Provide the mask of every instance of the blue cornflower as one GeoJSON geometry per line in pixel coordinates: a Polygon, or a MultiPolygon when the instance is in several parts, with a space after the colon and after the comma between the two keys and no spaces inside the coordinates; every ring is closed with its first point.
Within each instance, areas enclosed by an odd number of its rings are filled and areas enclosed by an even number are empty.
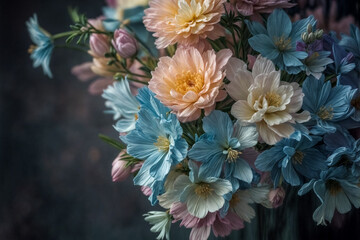
{"type": "Polygon", "coordinates": [[[36,46],[32,45],[29,50],[31,54],[30,58],[33,60],[33,66],[38,67],[41,65],[45,74],[52,78],[52,74],[49,66],[52,53],[54,46],[50,34],[40,27],[37,19],[37,15],[35,14],[26,24],[32,41],[36,46]]]}
{"type": "Polygon", "coordinates": [[[240,151],[252,147],[257,144],[258,135],[255,126],[242,126],[236,124],[235,128],[228,114],[217,110],[215,110],[208,116],[203,119],[203,128],[205,132],[193,146],[189,153],[190,158],[197,161],[202,162],[199,172],[200,176],[209,177],[219,177],[223,168],[224,163],[225,165],[225,176],[233,185],[235,191],[239,186],[238,180],[244,181],[250,183],[253,178],[253,173],[251,168],[247,162],[242,158],[247,156],[240,151]]]}
{"type": "Polygon", "coordinates": [[[104,103],[111,110],[104,111],[114,115],[114,120],[118,120],[115,126],[116,130],[121,133],[125,133],[135,129],[135,123],[138,117],[138,113],[140,108],[140,105],[136,98],[131,94],[129,83],[126,77],[120,81],[116,82],[109,86],[104,91],[102,95],[103,98],[109,100],[104,103]]]}
{"type": "Polygon", "coordinates": [[[338,85],[332,88],[330,81],[324,82],[324,75],[318,80],[311,76],[304,81],[303,85],[303,92],[305,96],[303,100],[303,109],[309,111],[311,115],[311,120],[307,123],[312,126],[311,133],[315,134],[317,135],[336,131],[337,123],[342,120],[346,119],[354,113],[354,107],[350,104],[356,91],[349,86],[338,85]]]}
{"type": "Polygon", "coordinates": [[[347,51],[352,53],[355,57],[356,61],[356,65],[357,71],[359,71],[360,73],[360,32],[359,28],[352,24],[351,25],[350,36],[346,35],[342,35],[342,39],[341,40],[339,43],[339,45],[344,47],[347,51]]]}
{"type": "Polygon", "coordinates": [[[354,178],[351,174],[349,176],[347,169],[343,166],[335,168],[330,168],[326,171],[322,171],[320,175],[320,179],[313,179],[309,182],[303,185],[297,194],[301,195],[305,194],[313,189],[315,193],[321,202],[321,204],[315,211],[313,215],[313,219],[319,224],[326,225],[326,221],[331,222],[335,209],[341,214],[348,213],[351,209],[351,202],[355,208],[360,208],[360,189],[358,185],[358,178],[354,178]]]}
{"type": "Polygon", "coordinates": [[[305,52],[301,51],[296,51],[296,43],[301,40],[301,34],[306,31],[308,25],[315,26],[316,22],[312,16],[302,20],[292,23],[288,15],[282,10],[276,9],[269,17],[267,21],[267,30],[259,23],[246,21],[247,25],[253,37],[249,39],[249,43],[253,49],[259,52],[263,56],[273,61],[279,68],[292,74],[296,74],[305,69],[301,60],[305,59],[309,55],[305,52]]]}
{"type": "Polygon", "coordinates": [[[326,146],[326,150],[330,151],[332,153],[328,158],[327,162],[329,166],[344,166],[349,169],[351,169],[351,173],[353,176],[360,177],[360,139],[356,140],[352,137],[346,129],[340,129],[332,134],[326,134],[324,137],[324,141],[326,146]]]}
{"type": "Polygon", "coordinates": [[[326,168],[326,157],[318,150],[313,147],[321,140],[321,137],[313,136],[310,138],[297,132],[295,132],[290,138],[282,140],[270,149],[265,151],[259,155],[255,162],[256,168],[262,171],[271,171],[271,175],[276,187],[277,186],[282,175],[285,181],[293,186],[298,186],[304,181],[304,177],[310,179],[318,177],[321,171],[326,168]]]}
{"type": "Polygon", "coordinates": [[[152,189],[152,193],[149,199],[153,205],[157,202],[157,196],[162,193],[164,189],[163,185],[166,177],[170,170],[170,167],[180,162],[186,157],[187,153],[188,145],[185,140],[181,137],[183,132],[179,122],[174,114],[171,114],[169,109],[163,106],[154,96],[146,86],[139,91],[138,99],[150,97],[149,104],[141,104],[141,108],[138,114],[138,119],[136,123],[136,128],[126,135],[120,138],[127,144],[127,153],[136,158],[144,160],[143,165],[134,179],[134,185],[147,186],[152,189]]]}

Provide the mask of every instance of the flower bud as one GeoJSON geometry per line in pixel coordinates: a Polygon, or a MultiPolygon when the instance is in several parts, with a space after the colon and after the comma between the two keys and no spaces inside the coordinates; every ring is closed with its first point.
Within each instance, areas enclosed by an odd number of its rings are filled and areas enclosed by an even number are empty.
{"type": "Polygon", "coordinates": [[[285,192],[283,188],[282,187],[278,187],[278,188],[270,190],[269,194],[268,195],[268,199],[272,205],[273,208],[276,208],[282,205],[285,197],[285,192]]]}
{"type": "Polygon", "coordinates": [[[92,34],[90,37],[90,49],[92,49],[88,52],[94,57],[104,57],[104,55],[110,51],[110,45],[109,40],[107,36],[103,34],[92,34]]]}
{"type": "Polygon", "coordinates": [[[114,38],[112,42],[115,48],[119,55],[123,58],[128,58],[132,57],[136,54],[138,46],[136,41],[134,37],[129,34],[128,32],[122,29],[119,29],[114,32],[114,38]]]}
{"type": "Polygon", "coordinates": [[[112,164],[112,172],[111,170],[112,178],[113,182],[116,182],[123,181],[130,176],[132,168],[130,167],[126,167],[126,161],[121,160],[125,153],[126,153],[125,151],[121,151],[112,164]]]}
{"type": "Polygon", "coordinates": [[[307,29],[307,33],[309,33],[309,34],[313,32],[313,29],[311,24],[308,24],[307,29]]]}
{"type": "Polygon", "coordinates": [[[308,39],[309,43],[313,43],[316,39],[316,37],[314,33],[312,31],[310,34],[309,32],[308,39]]]}
{"type": "Polygon", "coordinates": [[[301,36],[301,37],[304,43],[305,42],[306,43],[308,39],[308,33],[307,32],[303,32],[301,36]]]}
{"type": "Polygon", "coordinates": [[[323,32],[325,32],[321,29],[322,30],[317,30],[315,31],[315,35],[316,39],[320,40],[323,36],[323,32]]]}

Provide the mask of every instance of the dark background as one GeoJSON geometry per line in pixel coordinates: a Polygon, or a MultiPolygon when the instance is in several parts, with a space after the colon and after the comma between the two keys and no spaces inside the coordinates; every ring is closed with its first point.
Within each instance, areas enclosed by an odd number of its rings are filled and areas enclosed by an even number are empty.
{"type": "MultiPolygon", "coordinates": [[[[102,0],[85,1],[75,0],[33,0],[11,1],[1,0],[0,5],[0,197],[0,240],[37,239],[81,240],[114,239],[122,240],[155,239],[156,235],[150,232],[150,228],[141,215],[153,209],[138,188],[133,186],[131,178],[121,183],[113,183],[111,179],[111,164],[118,152],[98,139],[98,132],[116,138],[116,133],[112,127],[113,121],[111,116],[103,114],[104,102],[99,96],[92,96],[87,92],[88,84],[79,81],[69,72],[72,66],[90,60],[86,54],[65,50],[55,50],[51,63],[54,79],[45,77],[41,69],[33,69],[27,50],[31,43],[24,23],[36,12],[41,26],[53,33],[65,31],[71,22],[67,13],[67,6],[76,6],[89,17],[95,17],[101,14],[102,0]]],[[[329,227],[315,227],[311,215],[314,209],[308,196],[300,199],[294,204],[290,198],[277,213],[277,217],[272,220],[277,230],[269,231],[270,235],[261,231],[268,222],[261,214],[254,220],[254,224],[239,233],[233,233],[229,239],[238,239],[240,235],[247,235],[242,239],[252,239],[256,236],[270,236],[268,239],[281,239],[277,233],[287,227],[292,226],[300,239],[330,239],[340,237],[354,239],[360,239],[358,210],[347,214],[343,228],[329,227]],[[255,235],[249,231],[258,231],[255,235]]],[[[183,229],[179,230],[174,223],[172,230],[172,239],[187,239],[190,231],[183,229]]]]}

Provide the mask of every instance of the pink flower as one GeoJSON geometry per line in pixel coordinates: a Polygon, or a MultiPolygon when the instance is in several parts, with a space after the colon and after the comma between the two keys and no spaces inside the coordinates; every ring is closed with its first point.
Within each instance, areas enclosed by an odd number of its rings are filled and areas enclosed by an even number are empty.
{"type": "Polygon", "coordinates": [[[238,230],[244,228],[244,223],[243,221],[238,215],[231,211],[229,211],[226,216],[222,218],[219,213],[220,212],[217,213],[216,218],[212,226],[212,230],[215,236],[216,237],[221,236],[219,237],[224,237],[229,235],[230,234],[232,230],[238,230]]]}
{"type": "Polygon", "coordinates": [[[114,32],[114,38],[112,42],[115,48],[119,55],[123,58],[128,58],[133,57],[136,53],[138,48],[137,43],[134,37],[132,36],[126,31],[122,29],[119,29],[114,32]]]}
{"type": "Polygon", "coordinates": [[[86,62],[79,65],[74,66],[71,71],[73,75],[75,75],[80,81],[84,81],[84,82],[96,77],[96,74],[91,70],[92,62],[86,62]]]}
{"type": "Polygon", "coordinates": [[[279,8],[289,8],[294,6],[297,5],[293,3],[289,3],[289,0],[237,0],[236,3],[236,7],[239,12],[240,13],[245,16],[259,15],[259,13],[271,13],[274,9],[279,8]]]}
{"type": "Polygon", "coordinates": [[[223,80],[225,76],[224,68],[232,54],[231,50],[227,49],[222,50],[217,53],[213,50],[209,50],[203,52],[193,47],[186,48],[180,46],[172,58],[168,57],[161,57],[157,67],[152,73],[152,78],[149,83],[149,89],[155,93],[157,98],[165,105],[172,109],[178,117],[180,121],[184,122],[196,120],[200,117],[202,108],[205,110],[205,115],[209,115],[215,108],[216,102],[222,100],[226,97],[226,93],[223,89],[223,80]]]}
{"type": "Polygon", "coordinates": [[[126,153],[126,151],[124,150],[119,153],[119,154],[115,159],[112,164],[112,171],[111,171],[113,182],[118,182],[123,181],[129,177],[131,173],[133,173],[140,169],[142,165],[143,162],[140,162],[134,165],[126,167],[127,162],[123,160],[122,159],[126,153]]]}
{"type": "Polygon", "coordinates": [[[155,32],[153,36],[157,37],[156,44],[157,48],[165,48],[176,43],[187,45],[193,45],[206,38],[215,39],[223,35],[225,30],[218,24],[224,11],[223,4],[226,0],[199,0],[195,1],[185,0],[181,0],[177,1],[173,0],[153,0],[149,2],[150,8],[146,9],[145,12],[144,23],[148,31],[155,32]]]}
{"type": "Polygon", "coordinates": [[[144,195],[146,196],[150,196],[152,193],[152,191],[150,187],[145,186],[141,186],[141,190],[144,195]]]}
{"type": "Polygon", "coordinates": [[[123,181],[129,177],[131,173],[131,167],[126,167],[126,161],[121,160],[124,155],[125,153],[126,155],[126,151],[121,151],[117,157],[115,159],[112,164],[112,171],[111,171],[113,182],[116,182],[123,181]]]}
{"type": "Polygon", "coordinates": [[[285,192],[283,188],[282,187],[278,187],[278,188],[270,190],[268,197],[269,197],[269,200],[273,208],[275,208],[280,207],[283,203],[284,197],[285,199],[285,192]]]}
{"type": "Polygon", "coordinates": [[[92,34],[90,37],[89,43],[90,45],[90,49],[89,54],[93,56],[94,57],[104,57],[104,55],[110,51],[110,44],[109,39],[106,35],[102,34],[92,34]]]}
{"type": "Polygon", "coordinates": [[[93,95],[100,95],[102,94],[104,89],[106,89],[109,85],[113,83],[113,79],[111,78],[100,78],[98,79],[97,79],[93,82],[90,85],[88,89],[89,93],[93,95]]]}

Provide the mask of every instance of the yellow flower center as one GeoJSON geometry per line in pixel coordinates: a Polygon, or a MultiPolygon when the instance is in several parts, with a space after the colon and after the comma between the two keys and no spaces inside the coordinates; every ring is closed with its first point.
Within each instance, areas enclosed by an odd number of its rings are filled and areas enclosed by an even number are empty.
{"type": "Polygon", "coordinates": [[[331,120],[333,117],[333,108],[331,107],[327,107],[321,106],[317,114],[321,119],[326,120],[331,120]]]}
{"type": "Polygon", "coordinates": [[[212,189],[209,183],[199,182],[201,183],[198,183],[195,189],[195,191],[196,195],[206,198],[210,195],[211,195],[214,189],[212,189]]]}
{"type": "Polygon", "coordinates": [[[330,179],[328,180],[327,180],[325,184],[327,188],[331,195],[333,195],[333,196],[338,194],[338,193],[342,191],[342,190],[341,186],[339,182],[335,180],[330,179]]]}
{"type": "Polygon", "coordinates": [[[282,52],[283,51],[291,49],[291,38],[286,38],[283,36],[279,37],[274,37],[274,43],[277,48],[278,48],[278,50],[282,52]]]}
{"type": "Polygon", "coordinates": [[[267,99],[268,105],[269,106],[279,107],[281,105],[282,101],[281,96],[275,92],[268,92],[265,96],[266,101],[267,99]]]}
{"type": "Polygon", "coordinates": [[[296,151],[292,158],[292,162],[295,164],[302,164],[303,159],[304,157],[304,153],[300,151],[296,151]]]}
{"type": "Polygon", "coordinates": [[[236,161],[240,153],[241,155],[241,152],[236,151],[238,150],[234,150],[230,148],[226,151],[228,151],[227,160],[230,163],[232,163],[236,161]]]}
{"type": "Polygon", "coordinates": [[[36,51],[37,46],[35,45],[30,45],[28,51],[29,54],[32,54],[35,49],[36,51]]]}
{"type": "Polygon", "coordinates": [[[184,94],[188,92],[188,91],[192,91],[196,93],[198,93],[202,90],[204,83],[204,81],[203,76],[199,73],[193,73],[189,71],[183,71],[182,74],[178,74],[176,77],[175,84],[175,90],[179,93],[184,94]]]}
{"type": "Polygon", "coordinates": [[[236,194],[233,194],[231,200],[229,201],[230,207],[234,208],[240,201],[241,200],[238,195],[239,194],[234,193],[236,194]]]}
{"type": "Polygon", "coordinates": [[[161,136],[160,135],[157,139],[157,143],[156,141],[154,144],[158,149],[160,151],[167,151],[169,150],[170,140],[169,142],[168,138],[161,136]]]}
{"type": "Polygon", "coordinates": [[[138,114],[136,114],[134,115],[135,121],[138,120],[138,114]]]}

